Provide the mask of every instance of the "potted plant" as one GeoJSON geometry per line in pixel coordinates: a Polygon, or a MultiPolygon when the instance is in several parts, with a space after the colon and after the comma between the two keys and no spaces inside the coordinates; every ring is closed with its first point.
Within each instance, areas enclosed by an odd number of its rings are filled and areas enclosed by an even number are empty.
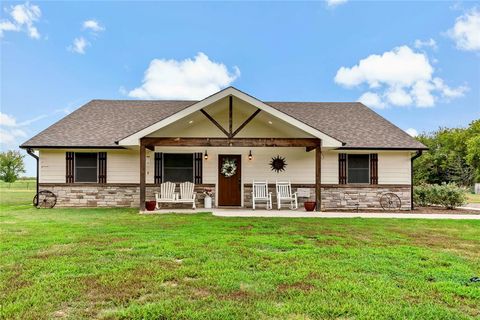
{"type": "Polygon", "coordinates": [[[306,211],[314,211],[316,206],[316,202],[314,201],[305,201],[304,203],[304,207],[306,211]]]}
{"type": "Polygon", "coordinates": [[[209,209],[213,208],[212,207],[212,203],[213,191],[211,188],[205,188],[203,193],[204,195],[204,208],[209,209]]]}
{"type": "Polygon", "coordinates": [[[156,201],[146,201],[145,206],[145,207],[147,211],[151,211],[155,210],[156,206],[156,201]]]}

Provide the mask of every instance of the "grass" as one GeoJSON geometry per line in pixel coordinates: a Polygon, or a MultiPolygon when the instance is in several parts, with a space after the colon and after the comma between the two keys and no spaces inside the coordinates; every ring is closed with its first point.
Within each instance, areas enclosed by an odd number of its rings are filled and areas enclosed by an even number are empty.
{"type": "Polygon", "coordinates": [[[480,283],[470,283],[469,279],[480,274],[480,221],[367,219],[310,219],[218,218],[206,213],[194,215],[138,215],[136,209],[34,209],[29,206],[33,191],[0,190],[0,319],[86,319],[90,318],[113,319],[370,319],[464,319],[480,317],[480,283]]]}
{"type": "Polygon", "coordinates": [[[477,194],[467,193],[467,203],[480,203],[480,194],[477,194]]]}

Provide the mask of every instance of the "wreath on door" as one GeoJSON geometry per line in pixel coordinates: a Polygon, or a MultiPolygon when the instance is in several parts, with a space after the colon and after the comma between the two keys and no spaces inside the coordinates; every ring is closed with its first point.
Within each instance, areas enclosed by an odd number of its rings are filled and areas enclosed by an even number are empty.
{"type": "Polygon", "coordinates": [[[236,174],[237,168],[236,160],[228,159],[229,158],[225,159],[224,160],[221,167],[221,174],[228,178],[236,174]]]}

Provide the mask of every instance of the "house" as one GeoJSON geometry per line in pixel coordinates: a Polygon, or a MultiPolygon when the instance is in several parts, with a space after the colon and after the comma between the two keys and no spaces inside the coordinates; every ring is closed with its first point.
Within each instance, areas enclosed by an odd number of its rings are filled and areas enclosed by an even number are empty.
{"type": "Polygon", "coordinates": [[[205,187],[215,189],[215,206],[251,207],[252,180],[268,180],[273,192],[276,180],[290,180],[294,191],[298,189],[300,206],[306,200],[317,201],[317,209],[380,208],[379,198],[385,193],[394,192],[401,200],[401,209],[411,209],[412,158],[419,156],[426,147],[361,103],[263,102],[231,86],[200,101],[177,101],[93,100],[22,144],[29,152],[38,151],[38,172],[39,188],[50,190],[58,196],[57,206],[80,207],[145,207],[145,200],[152,200],[161,183],[167,181],[177,182],[190,181],[195,183],[199,207],[203,205],[201,194],[205,187]],[[234,175],[225,175],[221,168],[233,163],[234,175]]]}

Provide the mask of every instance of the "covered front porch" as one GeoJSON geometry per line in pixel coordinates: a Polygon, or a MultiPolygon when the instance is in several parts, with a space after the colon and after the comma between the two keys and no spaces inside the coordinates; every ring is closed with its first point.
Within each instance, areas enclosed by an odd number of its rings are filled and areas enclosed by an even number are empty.
{"type": "MultiPolygon", "coordinates": [[[[322,207],[321,200],[322,146],[322,140],[314,138],[165,138],[147,138],[141,138],[140,155],[140,207],[141,211],[145,210],[145,201],[153,200],[153,192],[160,190],[160,182],[176,181],[168,177],[166,165],[170,158],[181,155],[193,155],[193,173],[198,205],[202,206],[203,193],[204,189],[211,189],[214,194],[214,207],[247,208],[252,208],[252,181],[268,181],[268,189],[272,194],[274,203],[276,203],[276,190],[275,186],[277,181],[291,181],[292,192],[298,192],[298,202],[300,209],[304,210],[302,205],[306,201],[314,201],[319,212],[322,207]],[[221,171],[222,164],[225,159],[235,159],[238,168],[233,176],[225,178],[221,171]],[[288,170],[277,172],[270,168],[269,161],[279,156],[286,158],[288,170]],[[155,171],[154,185],[147,183],[148,169],[155,171]],[[156,164],[152,166],[151,162],[154,157],[156,164]],[[159,158],[163,160],[163,164],[159,162],[159,158]]],[[[163,208],[181,207],[172,205],[163,208]]],[[[179,193],[179,182],[175,191],[179,193]]],[[[264,208],[262,203],[258,208],[264,208]]]]}
{"type": "Polygon", "coordinates": [[[321,210],[322,152],[335,149],[342,146],[342,142],[234,88],[227,88],[169,117],[119,141],[118,145],[133,149],[137,149],[139,153],[139,186],[140,210],[145,210],[145,200],[151,200],[151,193],[147,190],[149,183],[157,187],[162,183],[169,182],[179,183],[189,181],[195,184],[196,192],[204,185],[213,186],[215,193],[215,207],[247,207],[251,206],[249,197],[253,181],[268,181],[268,189],[275,188],[276,181],[287,181],[292,183],[292,189],[306,189],[309,194],[304,200],[315,201],[317,210],[321,210]],[[222,164],[235,163],[236,172],[231,177],[222,173],[222,164]],[[286,162],[284,166],[277,168],[274,173],[268,164],[276,160],[286,162]]]}

